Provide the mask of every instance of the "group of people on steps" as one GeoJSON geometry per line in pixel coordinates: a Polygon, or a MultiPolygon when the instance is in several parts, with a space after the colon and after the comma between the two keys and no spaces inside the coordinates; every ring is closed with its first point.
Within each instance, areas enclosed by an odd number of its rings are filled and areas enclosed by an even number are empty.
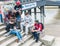
{"type": "Polygon", "coordinates": [[[10,11],[9,9],[8,14],[5,15],[5,18],[6,30],[7,35],[5,36],[8,36],[12,34],[16,36],[17,36],[18,40],[17,38],[17,42],[22,42],[23,44],[24,40],[21,34],[21,32],[25,33],[26,39],[28,37],[29,31],[30,33],[33,37],[34,40],[35,38],[35,42],[38,42],[39,41],[40,31],[41,33],[44,28],[43,24],[41,23],[37,20],[36,19],[34,23],[32,22],[32,18],[30,14],[28,13],[30,12],[26,12],[24,18],[21,18],[22,13],[23,11],[22,10],[22,6],[20,1],[17,1],[13,11],[10,11]],[[30,32],[29,30],[30,28],[30,32]]]}

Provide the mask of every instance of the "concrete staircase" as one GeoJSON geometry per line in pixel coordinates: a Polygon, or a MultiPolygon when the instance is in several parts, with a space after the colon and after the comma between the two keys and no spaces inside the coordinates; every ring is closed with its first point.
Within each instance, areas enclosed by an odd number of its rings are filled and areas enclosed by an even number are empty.
{"type": "Polygon", "coordinates": [[[6,31],[5,31],[5,25],[4,24],[0,24],[0,46],[42,46],[42,43],[44,43],[45,44],[45,46],[48,46],[46,45],[47,43],[49,44],[49,43],[53,43],[53,42],[55,38],[48,35],[48,36],[45,35],[44,37],[42,37],[40,40],[41,40],[41,42],[39,40],[38,43],[35,42],[35,40],[33,40],[32,35],[30,34],[27,37],[25,37],[25,33],[21,32],[22,36],[23,36],[24,43],[21,42],[17,43],[16,40],[18,38],[15,36],[14,35],[10,35],[7,37],[4,36],[6,33],[5,33],[6,31]],[[45,43],[46,43],[46,44],[45,43]]]}
{"type": "Polygon", "coordinates": [[[3,36],[6,34],[5,31],[6,33],[5,29],[5,25],[1,23],[0,26],[0,46],[39,46],[43,43],[39,41],[38,43],[35,43],[35,40],[33,40],[32,35],[29,34],[28,37],[25,37],[25,33],[23,33],[21,32],[22,35],[24,40],[24,43],[19,42],[18,44],[16,41],[17,37],[13,35],[9,35],[8,37],[3,36]]]}

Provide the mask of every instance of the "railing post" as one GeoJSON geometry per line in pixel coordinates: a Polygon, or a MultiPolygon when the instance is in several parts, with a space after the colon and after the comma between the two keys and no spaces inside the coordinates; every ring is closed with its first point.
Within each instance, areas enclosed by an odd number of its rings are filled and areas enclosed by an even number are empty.
{"type": "Polygon", "coordinates": [[[41,6],[40,9],[40,15],[41,21],[44,25],[44,17],[45,15],[44,10],[44,6],[41,6]]]}
{"type": "Polygon", "coordinates": [[[60,5],[59,8],[60,10],[60,5]]]}
{"type": "Polygon", "coordinates": [[[35,19],[36,21],[36,8],[34,8],[34,11],[35,19]]]}
{"type": "Polygon", "coordinates": [[[28,10],[28,11],[31,16],[31,9],[28,10]]]}

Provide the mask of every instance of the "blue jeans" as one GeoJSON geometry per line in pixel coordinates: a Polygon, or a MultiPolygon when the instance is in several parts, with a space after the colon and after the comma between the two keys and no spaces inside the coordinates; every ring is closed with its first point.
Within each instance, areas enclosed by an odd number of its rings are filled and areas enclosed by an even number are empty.
{"type": "Polygon", "coordinates": [[[0,16],[0,22],[3,22],[2,15],[1,13],[0,16]]]}
{"type": "Polygon", "coordinates": [[[9,36],[11,34],[15,34],[18,38],[18,40],[22,40],[22,36],[20,32],[13,29],[11,31],[10,29],[9,36]]]}
{"type": "Polygon", "coordinates": [[[39,33],[35,32],[32,32],[34,38],[34,40],[35,38],[37,43],[39,39],[39,33]]]}
{"type": "Polygon", "coordinates": [[[20,24],[21,18],[19,15],[16,19],[16,25],[19,29],[20,28],[20,24]]]}

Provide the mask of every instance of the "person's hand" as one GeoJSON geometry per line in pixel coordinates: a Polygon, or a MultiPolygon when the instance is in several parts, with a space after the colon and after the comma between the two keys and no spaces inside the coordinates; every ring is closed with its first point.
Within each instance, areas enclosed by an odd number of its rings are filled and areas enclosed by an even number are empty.
{"type": "Polygon", "coordinates": [[[16,11],[19,12],[19,10],[16,11]]]}
{"type": "Polygon", "coordinates": [[[31,32],[34,32],[34,30],[31,30],[31,32]]]}
{"type": "Polygon", "coordinates": [[[39,30],[34,30],[36,32],[39,30]]]}
{"type": "Polygon", "coordinates": [[[20,15],[21,13],[21,11],[19,10],[20,15]]]}
{"type": "Polygon", "coordinates": [[[16,27],[13,28],[16,29],[16,27]]]}
{"type": "Polygon", "coordinates": [[[17,11],[16,10],[12,11],[16,13],[17,11]]]}
{"type": "Polygon", "coordinates": [[[29,24],[27,23],[26,21],[25,25],[29,24]]]}
{"type": "Polygon", "coordinates": [[[9,29],[12,30],[14,29],[9,29]]]}
{"type": "Polygon", "coordinates": [[[23,9],[20,8],[19,10],[21,11],[23,9]]]}

